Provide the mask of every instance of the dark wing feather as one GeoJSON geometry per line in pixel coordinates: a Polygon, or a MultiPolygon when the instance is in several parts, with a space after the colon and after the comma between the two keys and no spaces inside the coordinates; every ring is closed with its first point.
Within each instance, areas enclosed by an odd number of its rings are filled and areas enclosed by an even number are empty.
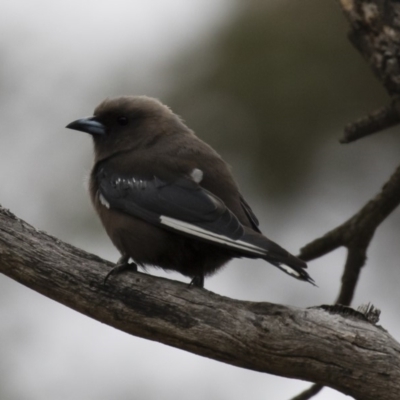
{"type": "Polygon", "coordinates": [[[243,199],[242,204],[247,215],[254,226],[252,232],[242,226],[238,219],[219,198],[189,179],[178,179],[173,182],[166,182],[156,178],[145,180],[139,180],[132,177],[128,177],[109,172],[102,168],[96,176],[100,199],[104,205],[144,220],[150,223],[172,231],[217,245],[228,249],[238,256],[258,257],[263,258],[292,276],[302,280],[313,281],[303,269],[307,265],[292,255],[275,243],[260,234],[257,226],[258,222],[247,203],[243,199]]]}
{"type": "Polygon", "coordinates": [[[241,205],[252,227],[256,232],[261,233],[261,231],[259,228],[259,222],[257,218],[249,205],[241,194],[240,195],[240,199],[241,205]]]}
{"type": "Polygon", "coordinates": [[[245,236],[243,227],[237,218],[225,205],[219,198],[201,187],[196,183],[187,179],[178,179],[174,182],[165,182],[155,177],[150,180],[138,180],[134,178],[121,176],[106,171],[103,167],[96,176],[99,186],[99,192],[112,209],[116,209],[131,215],[145,220],[153,224],[220,245],[250,256],[265,255],[267,250],[248,242],[240,240],[245,236]]]}

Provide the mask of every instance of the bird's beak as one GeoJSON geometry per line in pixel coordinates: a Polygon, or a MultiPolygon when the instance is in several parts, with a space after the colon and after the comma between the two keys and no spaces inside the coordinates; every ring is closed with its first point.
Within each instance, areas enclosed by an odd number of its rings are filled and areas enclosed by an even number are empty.
{"type": "Polygon", "coordinates": [[[105,135],[106,133],[106,127],[94,117],[90,117],[86,118],[82,118],[72,122],[65,127],[67,128],[84,132],[88,133],[92,135],[105,135]]]}

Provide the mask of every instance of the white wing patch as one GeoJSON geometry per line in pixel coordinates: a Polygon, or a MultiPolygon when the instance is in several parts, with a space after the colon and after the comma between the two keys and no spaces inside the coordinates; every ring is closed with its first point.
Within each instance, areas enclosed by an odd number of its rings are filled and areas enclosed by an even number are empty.
{"type": "Polygon", "coordinates": [[[279,268],[283,270],[290,275],[295,276],[293,277],[299,278],[301,276],[299,272],[288,266],[280,263],[279,268]]]}
{"type": "Polygon", "coordinates": [[[191,177],[196,183],[200,183],[202,181],[203,177],[203,171],[197,168],[194,168],[191,173],[190,175],[191,177]]]}
{"type": "Polygon", "coordinates": [[[99,199],[100,203],[108,209],[110,208],[110,204],[109,203],[101,193],[99,193],[99,199]]]}
{"type": "Polygon", "coordinates": [[[227,245],[231,247],[249,251],[261,255],[266,255],[267,251],[262,248],[240,240],[233,240],[228,237],[214,233],[189,223],[165,216],[160,216],[160,223],[180,231],[196,236],[200,238],[207,239],[214,242],[227,245]]]}

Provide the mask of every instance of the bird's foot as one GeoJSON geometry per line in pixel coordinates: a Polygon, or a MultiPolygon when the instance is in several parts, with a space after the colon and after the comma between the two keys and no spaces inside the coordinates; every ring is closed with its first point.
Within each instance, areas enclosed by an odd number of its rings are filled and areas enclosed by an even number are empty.
{"type": "Polygon", "coordinates": [[[137,272],[137,264],[128,262],[130,257],[128,256],[121,256],[117,263],[116,262],[116,266],[111,269],[107,274],[104,279],[103,284],[105,285],[108,279],[111,275],[119,274],[126,271],[131,270],[129,271],[137,272]]]}
{"type": "Polygon", "coordinates": [[[204,288],[204,274],[201,273],[201,274],[194,276],[194,277],[190,283],[189,286],[190,288],[195,287],[204,288]]]}

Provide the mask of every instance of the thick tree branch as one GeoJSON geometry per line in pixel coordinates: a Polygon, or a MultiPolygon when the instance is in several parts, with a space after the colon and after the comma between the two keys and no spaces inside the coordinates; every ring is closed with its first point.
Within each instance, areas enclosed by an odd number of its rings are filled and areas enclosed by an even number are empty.
{"type": "Polygon", "coordinates": [[[139,273],[130,273],[114,278],[106,287],[102,284],[105,272],[113,265],[37,230],[0,207],[0,271],[15,280],[57,301],[97,320],[136,336],[157,341],[200,355],[245,368],[292,378],[307,380],[331,387],[356,398],[380,400],[397,400],[400,389],[400,345],[385,331],[373,324],[350,315],[332,314],[329,310],[320,308],[302,309],[272,304],[237,301],[197,288],[190,289],[184,284],[139,273]]]}

